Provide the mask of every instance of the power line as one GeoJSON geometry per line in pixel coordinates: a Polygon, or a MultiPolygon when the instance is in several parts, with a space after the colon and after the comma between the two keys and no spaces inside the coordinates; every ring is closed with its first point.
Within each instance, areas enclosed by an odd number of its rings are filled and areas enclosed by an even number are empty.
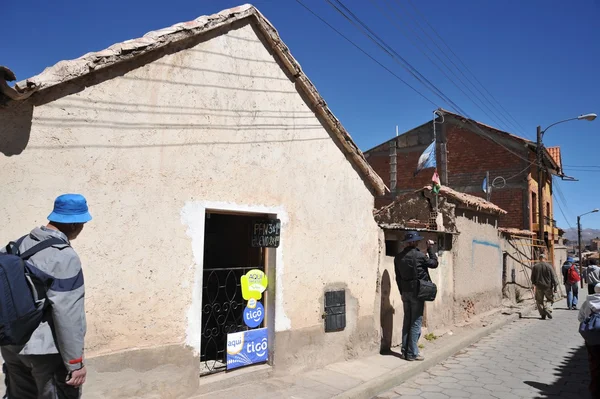
{"type": "Polygon", "coordinates": [[[504,181],[508,181],[513,179],[517,177],[523,173],[531,168],[531,164],[528,164],[523,170],[512,176],[504,179],[506,180],[504,181]]]}
{"type": "Polygon", "coordinates": [[[528,159],[507,147],[505,145],[491,137],[486,135],[480,127],[475,123],[471,117],[447,96],[401,56],[375,33],[339,0],[326,0],[331,6],[354,26],[377,45],[380,48],[389,55],[423,85],[437,96],[447,103],[459,114],[464,115],[469,123],[484,137],[494,142],[514,155],[530,164],[536,163],[528,159]],[[351,15],[349,16],[331,1],[335,1],[351,15]],[[364,29],[357,27],[356,23],[360,24],[364,29]],[[396,57],[400,59],[403,63],[399,62],[396,57]],[[369,33],[365,33],[366,29],[369,33]]]}
{"type": "Polygon", "coordinates": [[[437,62],[431,58],[423,48],[413,41],[409,36],[394,19],[390,17],[389,12],[395,15],[397,20],[401,16],[391,7],[387,1],[384,1],[389,11],[387,14],[375,0],[370,0],[371,2],[388,21],[411,42],[450,82],[458,89],[476,106],[487,116],[500,126],[503,125],[503,129],[510,130],[497,114],[486,105],[477,95],[454,71],[436,52],[432,50],[422,38],[410,25],[406,25],[412,30],[414,36],[422,43],[425,48],[431,52],[444,67],[469,91],[471,95],[479,101],[488,111],[492,113],[495,117],[490,116],[487,111],[482,108],[479,103],[466,93],[461,86],[455,82],[437,62]]]}
{"type": "Polygon", "coordinates": [[[473,78],[483,89],[498,105],[510,118],[513,122],[523,130],[521,131],[527,131],[502,105],[489,91],[479,80],[475,75],[462,60],[452,49],[450,46],[429,22],[425,16],[421,13],[411,0],[408,1],[410,5],[429,27],[451,53],[467,71],[473,78]]]}
{"type": "Polygon", "coordinates": [[[567,214],[569,214],[570,217],[574,219],[573,215],[570,211],[567,204],[568,203],[557,178],[553,178],[554,185],[559,196],[558,199],[555,195],[554,197],[558,200],[556,202],[558,206],[561,213],[571,228],[572,227],[569,221],[570,219],[565,215],[565,211],[563,211],[563,207],[561,205],[561,201],[567,214]]]}
{"type": "MultiPolygon", "coordinates": [[[[426,42],[413,26],[404,19],[404,23],[423,44],[461,83],[481,104],[499,120],[498,126],[504,126],[504,129],[509,130],[513,129],[517,131],[520,130],[506,118],[498,109],[463,72],[452,59],[438,44],[419,23],[414,16],[408,13],[401,0],[396,0],[396,2],[413,23],[435,46],[439,51],[432,50],[426,42]],[[440,53],[453,65],[470,85],[466,84],[442,58],[437,54],[440,53]],[[469,87],[471,86],[480,94],[482,98],[469,87]],[[491,109],[488,104],[493,108],[491,109]]],[[[386,4],[389,10],[396,15],[399,20],[400,14],[395,11],[391,5],[391,0],[383,0],[386,4]]],[[[492,119],[490,115],[483,111],[492,119]]],[[[420,47],[416,46],[420,50],[422,51],[420,47]]],[[[384,14],[388,19],[388,15],[384,14]]],[[[399,28],[398,24],[395,25],[399,28]]],[[[375,0],[370,1],[375,2],[375,0]]]]}
{"type": "Polygon", "coordinates": [[[330,0],[326,0],[331,6],[347,20],[393,59],[397,63],[401,66],[417,80],[433,93],[439,97],[450,106],[459,107],[448,97],[428,79],[424,76],[406,60],[383,40],[364,23],[347,7],[339,0],[333,0],[341,7],[348,12],[350,16],[343,11],[330,0]],[[358,22],[362,27],[357,26],[358,22]]]}
{"type": "Polygon", "coordinates": [[[569,170],[573,172],[580,172],[595,173],[599,173],[600,171],[600,169],[577,169],[565,168],[565,170],[569,170]]]}
{"type": "Polygon", "coordinates": [[[346,36],[330,24],[320,16],[307,6],[299,0],[295,0],[298,3],[313,15],[335,32],[368,57],[373,61],[392,75],[416,93],[434,106],[439,108],[439,106],[411,85],[388,68],[351,40],[346,36]]]}
{"type": "Polygon", "coordinates": [[[573,227],[569,221],[569,220],[566,216],[559,201],[555,201],[558,206],[559,209],[562,215],[565,220],[565,221],[572,230],[573,227]]]}

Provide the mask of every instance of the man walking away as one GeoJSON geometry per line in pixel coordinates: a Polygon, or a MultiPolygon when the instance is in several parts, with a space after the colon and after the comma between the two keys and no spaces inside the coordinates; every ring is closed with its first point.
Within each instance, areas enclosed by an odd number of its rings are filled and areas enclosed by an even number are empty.
{"type": "MultiPolygon", "coordinates": [[[[589,389],[593,398],[600,398],[600,345],[594,345],[590,342],[586,342],[586,347],[588,354],[588,360],[591,380],[590,382],[589,389]]],[[[588,295],[579,312],[578,317],[579,322],[583,322],[594,313],[600,313],[600,284],[594,285],[594,294],[588,295]]]]}
{"type": "Polygon", "coordinates": [[[588,294],[592,296],[595,292],[595,286],[600,283],[600,267],[598,267],[598,261],[595,259],[590,259],[589,264],[586,270],[586,279],[588,286],[588,294]]]}
{"type": "Polygon", "coordinates": [[[565,262],[561,270],[563,274],[563,280],[567,294],[567,308],[575,310],[577,309],[578,299],[578,282],[581,280],[577,269],[577,265],[573,263],[567,265],[565,262]]]}
{"type": "Polygon", "coordinates": [[[424,301],[417,299],[419,280],[431,281],[428,268],[437,268],[438,264],[437,256],[433,248],[434,242],[430,240],[428,242],[427,251],[428,257],[418,249],[418,244],[423,238],[415,231],[410,231],[405,234],[403,242],[406,246],[403,251],[396,255],[394,260],[396,279],[403,303],[404,314],[402,334],[402,354],[405,359],[409,361],[421,361],[425,358],[419,354],[418,343],[421,333],[422,321],[424,309],[424,301]]]}
{"type": "Polygon", "coordinates": [[[28,261],[39,269],[54,278],[52,285],[47,289],[46,298],[50,305],[48,314],[24,346],[3,346],[0,350],[6,366],[8,384],[8,399],[63,399],[80,398],[82,385],[86,378],[86,369],[83,363],[84,337],[86,330],[83,277],[80,259],[70,245],[70,240],[74,240],[81,232],[85,223],[91,220],[86,200],[83,196],[76,194],[66,194],[57,198],[47,226],[36,228],[17,242],[19,252],[23,253],[44,240],[58,238],[64,243],[54,245],[35,253],[28,261]]]}
{"type": "Polygon", "coordinates": [[[556,293],[558,285],[558,281],[551,265],[546,262],[546,255],[542,253],[539,257],[539,262],[534,265],[531,274],[531,281],[534,287],[536,304],[542,319],[546,319],[546,317],[552,319],[553,294],[556,293]]]}

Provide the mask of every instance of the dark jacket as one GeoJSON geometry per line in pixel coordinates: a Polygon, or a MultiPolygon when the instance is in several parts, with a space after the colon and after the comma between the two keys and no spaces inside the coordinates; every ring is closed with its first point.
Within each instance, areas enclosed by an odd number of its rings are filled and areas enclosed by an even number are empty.
{"type": "Polygon", "coordinates": [[[429,258],[417,248],[407,247],[397,255],[394,260],[396,279],[400,293],[416,292],[418,280],[422,280],[431,281],[428,269],[431,268],[433,269],[438,267],[438,258],[433,248],[429,247],[427,251],[429,258]]]}
{"type": "Polygon", "coordinates": [[[551,265],[545,262],[539,262],[533,266],[531,276],[531,283],[537,287],[544,289],[555,289],[558,285],[558,281],[555,275],[554,270],[551,265]]]}

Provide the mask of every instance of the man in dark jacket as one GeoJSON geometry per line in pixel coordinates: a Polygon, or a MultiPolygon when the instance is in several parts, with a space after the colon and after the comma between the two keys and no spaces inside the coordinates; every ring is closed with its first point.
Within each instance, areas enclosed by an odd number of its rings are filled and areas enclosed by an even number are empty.
{"type": "Polygon", "coordinates": [[[419,355],[419,351],[417,343],[420,337],[424,307],[424,301],[417,299],[418,283],[419,280],[431,281],[428,268],[437,268],[438,264],[438,257],[433,249],[434,241],[428,241],[427,251],[428,257],[418,249],[418,244],[423,238],[415,231],[410,231],[405,234],[403,242],[406,246],[403,251],[396,255],[394,262],[395,266],[396,279],[403,303],[404,314],[402,336],[402,354],[405,359],[409,361],[418,360],[424,360],[423,356],[419,355]]]}
{"type": "Polygon", "coordinates": [[[554,300],[553,294],[557,292],[558,281],[553,268],[550,264],[546,262],[546,255],[543,253],[539,255],[539,262],[533,266],[531,276],[531,282],[534,288],[536,304],[542,320],[547,318],[552,319],[552,308],[554,300]]]}

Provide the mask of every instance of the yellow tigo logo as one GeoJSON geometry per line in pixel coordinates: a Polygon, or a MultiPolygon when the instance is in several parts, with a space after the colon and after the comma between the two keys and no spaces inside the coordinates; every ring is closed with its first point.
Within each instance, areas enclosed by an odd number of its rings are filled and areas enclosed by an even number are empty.
{"type": "Polygon", "coordinates": [[[266,290],[268,283],[267,277],[264,272],[258,269],[251,269],[246,275],[241,276],[241,280],[242,296],[245,300],[252,300],[250,299],[260,300],[262,296],[262,293],[266,290]]]}

